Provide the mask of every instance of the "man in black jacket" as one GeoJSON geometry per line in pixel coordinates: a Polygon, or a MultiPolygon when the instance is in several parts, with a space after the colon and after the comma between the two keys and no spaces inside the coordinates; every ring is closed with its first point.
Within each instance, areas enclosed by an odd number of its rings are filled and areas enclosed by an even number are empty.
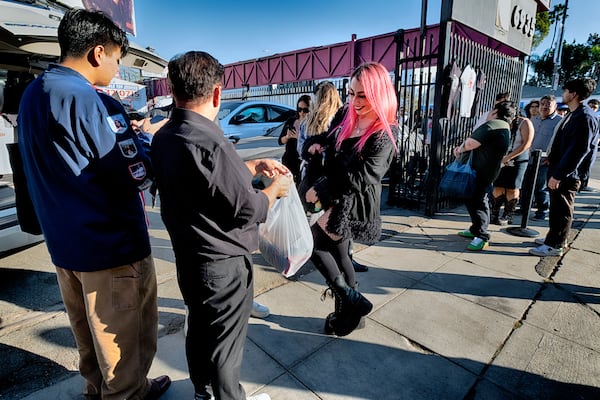
{"type": "MultiPolygon", "coordinates": [[[[205,52],[191,51],[170,60],[168,67],[168,76],[175,103],[168,122],[156,133],[152,143],[152,160],[161,202],[161,216],[169,233],[175,254],[178,282],[185,302],[189,309],[186,353],[190,375],[195,391],[195,399],[246,399],[245,392],[239,381],[243,352],[253,295],[252,252],[258,248],[258,223],[266,221],[268,210],[278,197],[286,196],[291,182],[288,169],[276,160],[262,159],[243,162],[232,145],[215,122],[220,106],[224,67],[215,59],[205,52]],[[273,179],[272,183],[260,192],[252,187],[252,177],[258,173],[273,179]],[[206,390],[212,385],[212,395],[206,390]]],[[[247,399],[270,400],[268,395],[262,394],[247,399]]]]}
{"type": "Polygon", "coordinates": [[[537,247],[529,250],[530,254],[538,256],[561,256],[566,245],[573,218],[575,196],[581,184],[578,168],[598,138],[599,127],[598,120],[591,109],[582,103],[595,90],[596,82],[588,77],[568,81],[563,88],[563,102],[569,106],[569,112],[560,123],[551,142],[548,157],[548,179],[547,186],[550,191],[549,231],[545,239],[536,239],[537,247]]]}

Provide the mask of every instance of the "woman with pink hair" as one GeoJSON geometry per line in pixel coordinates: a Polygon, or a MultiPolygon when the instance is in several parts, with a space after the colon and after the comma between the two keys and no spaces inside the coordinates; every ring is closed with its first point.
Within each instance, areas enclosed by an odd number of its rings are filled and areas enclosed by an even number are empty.
{"type": "Polygon", "coordinates": [[[348,252],[349,240],[353,239],[360,242],[371,244],[379,240],[381,233],[380,202],[381,198],[381,179],[390,167],[396,149],[395,138],[397,134],[397,101],[389,73],[380,63],[368,62],[357,67],[352,74],[349,91],[349,101],[345,115],[340,124],[331,128],[329,133],[313,138],[305,143],[304,149],[310,153],[324,153],[324,173],[306,193],[306,202],[319,205],[325,211],[312,228],[315,246],[311,260],[324,277],[335,299],[335,311],[328,316],[325,323],[325,333],[341,336],[351,333],[359,325],[361,318],[372,310],[372,303],[356,290],[355,272],[348,252]]]}

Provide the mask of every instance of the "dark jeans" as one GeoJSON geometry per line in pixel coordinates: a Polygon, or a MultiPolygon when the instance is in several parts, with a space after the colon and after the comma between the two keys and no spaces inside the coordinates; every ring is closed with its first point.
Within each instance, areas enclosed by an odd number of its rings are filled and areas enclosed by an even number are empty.
{"type": "Polygon", "coordinates": [[[239,400],[246,399],[245,391],[240,383],[240,373],[249,319],[253,297],[253,277],[251,255],[234,257],[207,263],[177,265],[178,281],[185,302],[189,309],[188,324],[188,331],[186,339],[186,353],[191,380],[197,393],[206,393],[206,388],[211,385],[216,399],[232,399],[239,400]]]}
{"type": "Polygon", "coordinates": [[[488,193],[491,189],[491,184],[483,184],[476,181],[473,197],[465,200],[465,204],[471,218],[472,224],[469,230],[475,237],[478,237],[486,241],[489,241],[490,237],[488,230],[490,219],[490,211],[488,199],[488,193]]]}
{"type": "Polygon", "coordinates": [[[580,181],[576,179],[566,178],[560,182],[559,188],[555,190],[550,190],[549,230],[545,240],[546,245],[557,248],[562,247],[566,244],[572,223],[574,211],[574,205],[575,197],[580,185],[580,181]]]}

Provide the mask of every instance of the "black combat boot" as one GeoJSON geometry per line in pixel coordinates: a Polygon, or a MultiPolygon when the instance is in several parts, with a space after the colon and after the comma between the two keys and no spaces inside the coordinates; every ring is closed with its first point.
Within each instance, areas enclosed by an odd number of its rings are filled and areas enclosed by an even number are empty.
{"type": "Polygon", "coordinates": [[[512,224],[512,217],[516,208],[519,199],[517,198],[506,202],[504,209],[503,215],[499,220],[500,225],[504,226],[512,224]]]}
{"type": "Polygon", "coordinates": [[[505,198],[504,194],[497,197],[494,197],[490,195],[489,197],[490,207],[490,223],[496,225],[500,225],[499,216],[502,205],[504,202],[505,198]]]}
{"type": "Polygon", "coordinates": [[[325,323],[325,332],[328,334],[334,334],[338,336],[343,336],[347,335],[356,329],[359,325],[363,316],[367,315],[373,308],[373,304],[354,288],[348,285],[341,274],[335,278],[334,282],[328,282],[329,287],[333,293],[335,300],[335,311],[328,316],[325,323]]]}

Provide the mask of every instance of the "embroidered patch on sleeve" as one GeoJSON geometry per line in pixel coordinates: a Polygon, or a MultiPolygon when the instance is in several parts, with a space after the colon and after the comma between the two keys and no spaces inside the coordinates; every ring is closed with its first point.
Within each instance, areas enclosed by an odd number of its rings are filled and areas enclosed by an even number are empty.
{"type": "Polygon", "coordinates": [[[131,175],[134,179],[139,180],[143,180],[146,176],[146,169],[142,161],[128,166],[131,175]]]}
{"type": "Polygon", "coordinates": [[[109,125],[113,131],[114,132],[118,134],[124,133],[127,129],[127,124],[125,118],[122,114],[114,114],[116,115],[111,115],[107,117],[107,122],[108,120],[109,125]]]}
{"type": "Polygon", "coordinates": [[[133,139],[126,139],[128,140],[119,141],[118,144],[120,150],[123,156],[127,158],[131,158],[135,157],[138,153],[137,147],[136,147],[134,142],[133,139]]]}

